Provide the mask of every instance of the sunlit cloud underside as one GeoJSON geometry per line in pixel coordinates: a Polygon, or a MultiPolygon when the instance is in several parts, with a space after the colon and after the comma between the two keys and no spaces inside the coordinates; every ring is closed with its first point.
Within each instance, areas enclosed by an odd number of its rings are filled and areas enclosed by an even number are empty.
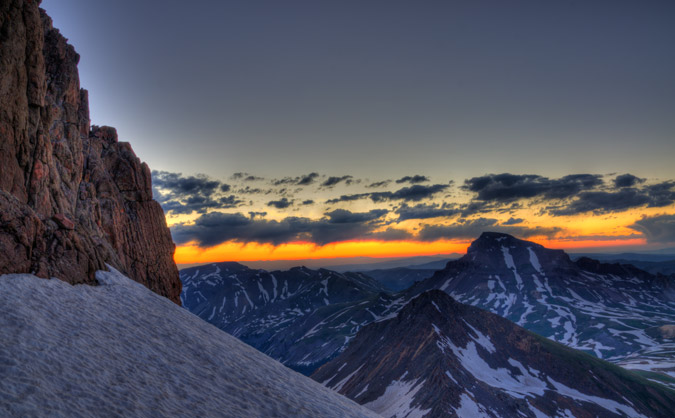
{"type": "Polygon", "coordinates": [[[675,243],[675,181],[646,180],[630,174],[615,175],[577,174],[556,178],[534,175],[490,174],[465,180],[458,184],[453,180],[436,181],[424,175],[410,175],[395,179],[360,179],[350,175],[330,176],[317,173],[271,179],[237,172],[225,182],[202,176],[184,176],[178,173],[154,172],[155,196],[163,206],[177,247],[175,259],[180,264],[225,261],[283,260],[364,257],[393,257],[463,253],[472,240],[485,231],[504,232],[551,247],[570,250],[609,251],[647,250],[666,247],[675,243]]]}

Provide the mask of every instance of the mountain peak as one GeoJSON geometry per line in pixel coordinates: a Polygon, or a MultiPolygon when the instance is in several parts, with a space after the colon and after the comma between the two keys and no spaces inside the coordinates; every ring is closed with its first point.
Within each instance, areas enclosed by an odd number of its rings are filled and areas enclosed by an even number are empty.
{"type": "Polygon", "coordinates": [[[482,233],[476,240],[474,240],[467,251],[467,253],[484,250],[488,248],[498,248],[504,246],[512,247],[515,246],[535,246],[543,248],[541,245],[528,241],[519,239],[511,235],[503,233],[486,231],[482,233]]]}
{"type": "Polygon", "coordinates": [[[483,232],[478,239],[472,242],[462,260],[497,268],[505,267],[512,270],[521,265],[530,265],[537,271],[543,266],[573,266],[569,256],[562,250],[549,249],[531,241],[522,240],[508,234],[496,232],[483,232]]]}
{"type": "Polygon", "coordinates": [[[561,410],[569,410],[568,415],[613,417],[630,416],[669,416],[674,398],[672,393],[614,366],[532,334],[508,320],[472,306],[461,304],[442,291],[433,290],[422,293],[408,302],[396,318],[373,323],[362,328],[349,345],[341,354],[315,371],[312,378],[384,416],[554,416],[561,410]]]}
{"type": "Polygon", "coordinates": [[[435,311],[442,315],[446,316],[450,313],[464,307],[449,295],[445,292],[437,289],[431,289],[420,294],[409,302],[401,311],[399,314],[403,317],[410,316],[417,316],[426,312],[430,312],[435,311]]]}

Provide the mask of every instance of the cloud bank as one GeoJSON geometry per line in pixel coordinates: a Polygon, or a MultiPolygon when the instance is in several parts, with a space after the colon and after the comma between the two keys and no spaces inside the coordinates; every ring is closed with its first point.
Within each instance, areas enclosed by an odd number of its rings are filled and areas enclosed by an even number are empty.
{"type": "MultiPolygon", "coordinates": [[[[654,182],[629,173],[616,175],[572,174],[556,178],[530,174],[499,173],[469,178],[456,188],[452,182],[432,183],[429,177],[417,174],[373,182],[350,175],[328,176],[315,172],[293,177],[282,177],[270,180],[248,173],[235,173],[227,183],[201,175],[188,176],[164,171],[152,171],[154,196],[169,215],[199,215],[194,221],[177,224],[171,228],[177,243],[195,241],[201,246],[209,246],[228,241],[278,244],[296,241],[312,242],[318,245],[347,240],[414,240],[426,242],[443,239],[470,239],[487,230],[509,233],[523,237],[542,236],[550,238],[564,236],[563,227],[531,227],[520,211],[532,207],[541,215],[557,217],[581,215],[603,215],[643,208],[666,208],[675,205],[675,181],[654,182]],[[281,211],[322,211],[323,216],[318,219],[300,216],[289,216],[279,219],[267,219],[267,207],[281,211]],[[351,205],[375,207],[369,211],[354,211],[346,209],[351,205]],[[361,193],[340,194],[346,187],[361,187],[361,193]],[[417,225],[416,229],[403,229],[396,224],[408,221],[418,221],[404,225],[417,225]],[[315,197],[321,194],[336,196],[320,200],[315,197]],[[241,207],[247,207],[248,212],[239,212],[241,207]]],[[[640,233],[651,243],[675,242],[674,215],[666,214],[648,217],[626,226],[640,233]]]]}

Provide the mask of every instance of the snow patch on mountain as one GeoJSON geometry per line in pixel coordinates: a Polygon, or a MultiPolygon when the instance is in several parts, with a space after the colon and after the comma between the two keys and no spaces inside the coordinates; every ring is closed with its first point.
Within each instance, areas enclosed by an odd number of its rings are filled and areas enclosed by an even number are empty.
{"type": "MultiPolygon", "coordinates": [[[[420,418],[425,416],[431,410],[424,410],[411,406],[415,395],[424,385],[424,381],[418,383],[418,380],[405,381],[401,380],[394,380],[386,389],[383,395],[375,400],[363,405],[371,410],[376,412],[384,417],[397,417],[420,418]]],[[[405,373],[401,378],[405,377],[405,373]]]]}
{"type": "Polygon", "coordinates": [[[508,247],[502,246],[501,249],[503,253],[505,263],[508,269],[512,271],[516,280],[518,290],[522,290],[523,286],[523,281],[516,268],[513,257],[509,251],[508,247]]]}
{"type": "Polygon", "coordinates": [[[490,415],[486,414],[486,409],[481,405],[474,401],[467,393],[463,393],[460,397],[460,407],[455,410],[458,417],[490,418],[490,415]]]}
{"type": "Polygon", "coordinates": [[[529,252],[530,258],[530,262],[533,267],[539,274],[543,276],[544,274],[542,267],[536,254],[532,248],[533,247],[526,247],[529,252]]]}
{"type": "Polygon", "coordinates": [[[648,418],[644,415],[639,413],[634,409],[627,405],[621,404],[615,401],[585,394],[580,392],[554,380],[550,377],[548,377],[548,381],[554,386],[557,392],[563,396],[566,396],[578,400],[597,404],[606,409],[614,412],[618,414],[622,413],[629,417],[636,418],[648,418]]]}

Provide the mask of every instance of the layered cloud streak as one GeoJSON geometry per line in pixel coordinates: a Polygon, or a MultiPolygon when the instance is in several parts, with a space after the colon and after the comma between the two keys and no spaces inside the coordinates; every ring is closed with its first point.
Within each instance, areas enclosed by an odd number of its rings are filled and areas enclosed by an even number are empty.
{"type": "Polygon", "coordinates": [[[675,181],[652,181],[630,174],[611,175],[573,174],[555,178],[529,174],[489,174],[464,180],[458,187],[453,181],[433,182],[429,177],[418,174],[374,181],[350,175],[329,176],[314,172],[299,176],[268,179],[247,173],[235,173],[228,184],[203,175],[185,176],[178,173],[153,172],[153,186],[156,198],[169,216],[189,215],[189,219],[180,219],[172,224],[172,233],[177,244],[192,242],[206,248],[228,241],[243,243],[251,242],[276,245],[294,242],[307,242],[319,245],[345,241],[373,240],[378,241],[414,240],[420,242],[473,238],[486,230],[505,232],[524,237],[569,237],[571,232],[553,219],[561,217],[596,216],[656,208],[665,210],[662,215],[643,218],[624,225],[625,237],[635,237],[635,230],[649,242],[675,242],[673,207],[675,203],[675,181]],[[346,188],[355,189],[353,193],[344,193],[346,188]],[[548,224],[537,221],[549,219],[548,224]]]}

